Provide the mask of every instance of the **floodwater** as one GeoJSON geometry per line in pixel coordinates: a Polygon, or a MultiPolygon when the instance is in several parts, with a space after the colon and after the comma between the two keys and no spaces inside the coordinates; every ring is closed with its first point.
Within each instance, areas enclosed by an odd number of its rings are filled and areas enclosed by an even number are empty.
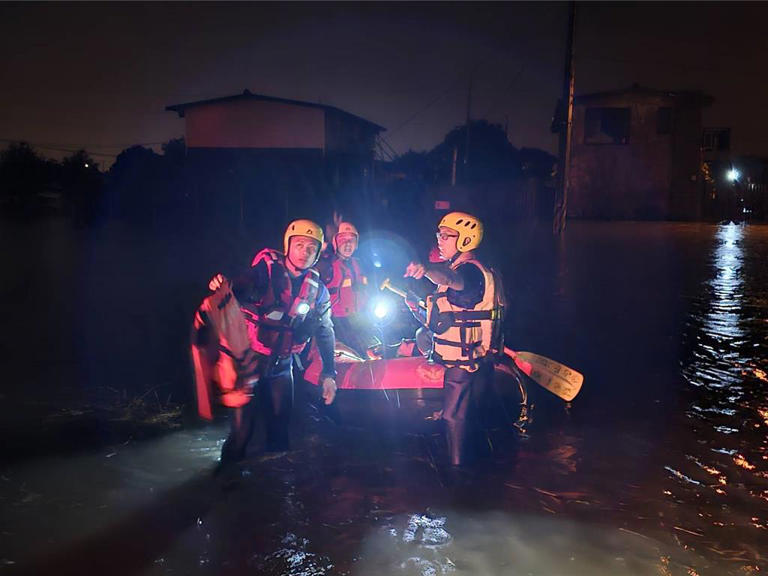
{"type": "MultiPolygon", "coordinates": [[[[569,406],[531,383],[531,420],[523,436],[511,429],[492,431],[496,458],[473,474],[452,475],[444,468],[445,449],[437,423],[414,429],[394,409],[384,415],[359,413],[337,425],[310,406],[298,390],[293,451],[267,457],[256,448],[240,469],[220,477],[211,475],[227,428],[223,420],[208,426],[191,425],[142,438],[107,434],[95,425],[80,431],[77,443],[55,442],[55,415],[72,413],[110,390],[150,391],[160,404],[183,384],[186,322],[217,262],[239,260],[227,244],[205,253],[181,239],[157,243],[125,233],[74,231],[55,223],[27,238],[27,254],[3,253],[6,330],[0,341],[13,383],[3,385],[3,420],[14,442],[0,474],[0,572],[10,574],[250,574],[287,575],[353,574],[442,575],[747,575],[768,571],[768,226],[571,222],[563,240],[553,239],[545,226],[509,230],[509,250],[498,258],[510,297],[509,346],[546,355],[585,373],[584,390],[569,406]],[[36,435],[37,445],[25,452],[25,434],[36,435]]],[[[5,246],[25,233],[7,225],[0,232],[5,246]]],[[[353,398],[340,396],[340,407],[355,408],[353,398]]],[[[375,403],[358,406],[358,411],[376,410],[375,403]]]]}

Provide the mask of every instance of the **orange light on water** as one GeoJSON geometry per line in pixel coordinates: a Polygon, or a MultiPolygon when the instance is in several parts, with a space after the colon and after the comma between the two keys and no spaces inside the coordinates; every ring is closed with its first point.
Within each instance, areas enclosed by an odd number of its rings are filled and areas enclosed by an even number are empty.
{"type": "Polygon", "coordinates": [[[754,470],[755,466],[751,464],[741,455],[737,455],[734,459],[734,463],[743,468],[747,470],[754,470]]]}

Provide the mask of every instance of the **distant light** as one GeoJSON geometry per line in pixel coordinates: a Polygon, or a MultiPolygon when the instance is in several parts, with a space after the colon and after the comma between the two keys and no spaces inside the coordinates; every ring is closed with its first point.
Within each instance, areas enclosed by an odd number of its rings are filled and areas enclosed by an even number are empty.
{"type": "Polygon", "coordinates": [[[375,260],[373,263],[375,268],[381,268],[382,266],[382,264],[380,260],[375,260]]]}
{"type": "Polygon", "coordinates": [[[85,163],[84,166],[85,168],[89,168],[89,164],[87,163],[85,163]]]}
{"type": "Polygon", "coordinates": [[[308,303],[305,302],[301,302],[297,305],[296,312],[299,315],[304,315],[308,313],[310,311],[310,307],[308,303]]]}
{"type": "Polygon", "coordinates": [[[385,318],[389,312],[389,304],[386,300],[380,299],[382,300],[377,301],[374,308],[374,314],[376,318],[381,319],[385,318]]]}
{"type": "Polygon", "coordinates": [[[738,180],[741,176],[740,172],[736,169],[735,168],[731,168],[727,173],[727,179],[732,182],[738,180]]]}

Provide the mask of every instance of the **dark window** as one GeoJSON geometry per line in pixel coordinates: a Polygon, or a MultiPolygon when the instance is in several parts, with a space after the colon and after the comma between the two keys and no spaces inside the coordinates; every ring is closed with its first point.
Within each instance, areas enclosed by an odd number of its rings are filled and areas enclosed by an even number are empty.
{"type": "Polygon", "coordinates": [[[584,140],[585,144],[628,144],[630,133],[630,108],[602,107],[586,108],[585,123],[585,133],[584,140]]]}
{"type": "Polygon", "coordinates": [[[672,133],[673,123],[673,112],[671,107],[660,107],[657,111],[657,127],[656,132],[660,135],[667,135],[672,133]]]}
{"type": "Polygon", "coordinates": [[[730,128],[708,128],[703,131],[702,146],[703,150],[708,151],[726,151],[730,149],[730,128]]]}

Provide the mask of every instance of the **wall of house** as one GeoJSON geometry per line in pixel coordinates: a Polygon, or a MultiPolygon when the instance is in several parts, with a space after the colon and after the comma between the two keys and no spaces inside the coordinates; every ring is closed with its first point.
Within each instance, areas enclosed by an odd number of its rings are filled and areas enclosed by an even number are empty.
{"type": "Polygon", "coordinates": [[[673,106],[669,99],[644,96],[640,98],[617,96],[577,104],[574,108],[574,117],[568,209],[569,216],[587,218],[655,219],[668,217],[672,170],[672,156],[673,138],[671,134],[657,134],[657,111],[660,106],[673,106]],[[628,144],[585,144],[585,116],[587,107],[630,107],[630,134],[628,144]]]}
{"type": "Polygon", "coordinates": [[[331,191],[324,174],[325,163],[321,149],[292,149],[288,150],[243,148],[189,148],[185,171],[186,188],[194,206],[208,223],[264,230],[277,235],[289,220],[315,214],[325,216],[331,191]]]}
{"type": "Polygon", "coordinates": [[[337,153],[359,155],[372,159],[374,146],[375,132],[370,125],[359,121],[349,116],[329,109],[326,113],[326,150],[330,153],[337,153]]]}
{"type": "Polygon", "coordinates": [[[235,100],[190,107],[185,110],[186,125],[185,130],[187,148],[261,148],[284,149],[325,149],[325,111],[321,109],[276,102],[253,100],[235,100]]]}
{"type": "Polygon", "coordinates": [[[702,118],[701,109],[697,106],[680,106],[675,109],[672,155],[672,174],[670,200],[670,217],[675,219],[698,220],[703,217],[702,211],[704,200],[704,185],[700,171],[702,159],[701,145],[702,127],[702,118]]]}

